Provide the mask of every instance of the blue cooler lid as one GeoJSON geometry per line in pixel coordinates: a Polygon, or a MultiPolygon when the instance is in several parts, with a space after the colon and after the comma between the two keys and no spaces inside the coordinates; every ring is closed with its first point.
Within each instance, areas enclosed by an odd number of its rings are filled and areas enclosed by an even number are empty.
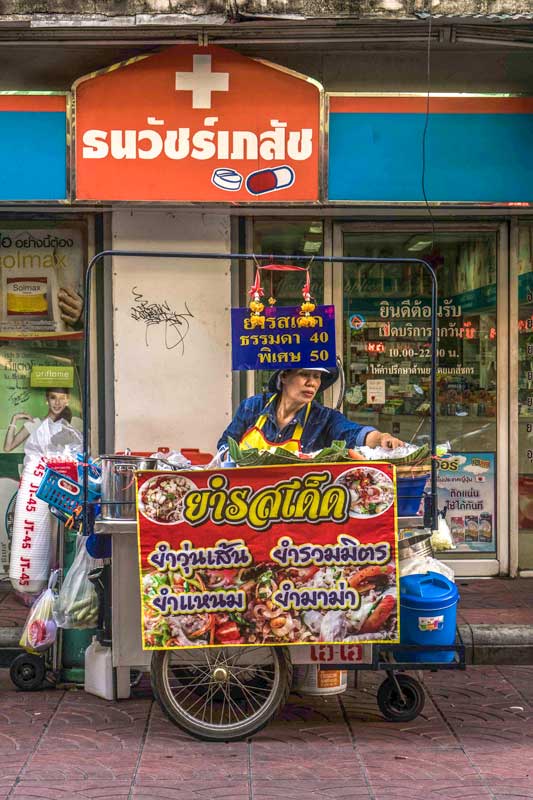
{"type": "Polygon", "coordinates": [[[400,603],[405,606],[430,610],[436,610],[449,605],[459,600],[459,593],[455,584],[443,575],[431,571],[426,574],[415,574],[400,578],[400,603]]]}

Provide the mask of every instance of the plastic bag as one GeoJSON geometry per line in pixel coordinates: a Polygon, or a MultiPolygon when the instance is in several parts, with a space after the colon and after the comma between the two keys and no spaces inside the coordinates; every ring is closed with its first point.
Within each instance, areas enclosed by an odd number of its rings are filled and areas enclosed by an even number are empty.
{"type": "Polygon", "coordinates": [[[400,560],[399,565],[400,577],[404,577],[408,575],[421,574],[425,574],[428,572],[435,572],[443,575],[453,582],[455,582],[455,575],[453,570],[447,565],[437,559],[430,556],[422,556],[418,555],[407,559],[400,560]]]}
{"type": "Polygon", "coordinates": [[[64,419],[54,421],[47,417],[39,424],[35,426],[26,442],[24,450],[25,454],[24,465],[28,459],[44,457],[55,457],[73,460],[78,452],[81,452],[83,445],[83,435],[64,419]]]}
{"type": "Polygon", "coordinates": [[[438,521],[438,529],[432,533],[431,542],[432,547],[435,552],[441,552],[456,549],[450,529],[445,519],[444,515],[439,512],[438,521]]]}
{"type": "Polygon", "coordinates": [[[191,461],[182,454],[180,450],[174,450],[170,451],[160,451],[151,454],[150,458],[159,458],[162,462],[160,469],[165,470],[170,466],[176,469],[188,469],[191,465],[191,461]]]}
{"type": "Polygon", "coordinates": [[[33,653],[40,653],[50,648],[56,639],[57,625],[53,618],[53,608],[55,597],[53,590],[57,580],[58,574],[57,570],[51,573],[47,588],[36,600],[26,621],[19,644],[27,651],[33,653]]]}
{"type": "Polygon", "coordinates": [[[66,576],[58,596],[55,602],[53,612],[54,619],[59,627],[69,629],[77,629],[94,628],[97,624],[99,607],[97,595],[94,586],[89,579],[89,573],[94,569],[100,566],[100,562],[89,555],[86,546],[86,537],[78,534],[76,556],[66,576]]]}

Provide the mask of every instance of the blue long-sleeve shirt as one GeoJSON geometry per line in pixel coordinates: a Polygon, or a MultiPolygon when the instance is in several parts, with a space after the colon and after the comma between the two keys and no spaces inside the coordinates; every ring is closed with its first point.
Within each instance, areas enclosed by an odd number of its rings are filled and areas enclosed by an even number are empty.
{"type": "Polygon", "coordinates": [[[239,442],[246,431],[255,424],[259,416],[264,413],[268,416],[262,430],[266,439],[273,443],[280,444],[292,438],[297,422],[304,426],[301,442],[302,452],[312,452],[330,446],[333,440],[345,440],[349,448],[364,445],[367,434],[376,429],[370,426],[365,426],[350,421],[338,411],[321,405],[317,401],[312,401],[308,419],[304,424],[307,405],[300,409],[290,423],[282,429],[277,425],[275,404],[265,405],[272,396],[260,394],[246,399],[240,403],[232,421],[221,436],[217,446],[218,450],[227,446],[227,436],[239,442]]]}

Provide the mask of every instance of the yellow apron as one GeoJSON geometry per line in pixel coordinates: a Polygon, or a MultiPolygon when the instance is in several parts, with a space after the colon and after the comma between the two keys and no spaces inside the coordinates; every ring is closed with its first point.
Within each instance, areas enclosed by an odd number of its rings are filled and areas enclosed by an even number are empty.
{"type": "MultiPolygon", "coordinates": [[[[251,426],[243,435],[240,441],[240,446],[255,448],[262,450],[268,450],[278,448],[282,448],[290,452],[295,453],[301,452],[300,444],[303,431],[309,415],[312,403],[308,403],[303,426],[299,421],[294,430],[293,438],[283,442],[278,443],[267,440],[262,431],[268,416],[266,413],[261,414],[256,421],[255,425],[251,426]]],[[[267,407],[276,399],[277,395],[273,395],[267,403],[267,407]]]]}

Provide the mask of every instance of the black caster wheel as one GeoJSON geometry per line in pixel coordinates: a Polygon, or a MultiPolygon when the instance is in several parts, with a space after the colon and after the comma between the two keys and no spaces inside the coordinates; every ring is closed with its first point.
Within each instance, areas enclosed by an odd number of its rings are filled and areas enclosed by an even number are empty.
{"type": "Polygon", "coordinates": [[[377,693],[377,701],[379,708],[385,719],[395,722],[407,722],[413,720],[422,712],[425,702],[425,695],[423,687],[417,680],[406,674],[398,674],[394,679],[387,677],[380,686],[377,693]],[[399,685],[401,692],[397,691],[399,685]]]}
{"type": "Polygon", "coordinates": [[[24,653],[15,658],[11,664],[10,669],[10,677],[14,685],[18,688],[24,691],[36,691],[42,687],[46,673],[44,659],[36,655],[24,653]]]}

